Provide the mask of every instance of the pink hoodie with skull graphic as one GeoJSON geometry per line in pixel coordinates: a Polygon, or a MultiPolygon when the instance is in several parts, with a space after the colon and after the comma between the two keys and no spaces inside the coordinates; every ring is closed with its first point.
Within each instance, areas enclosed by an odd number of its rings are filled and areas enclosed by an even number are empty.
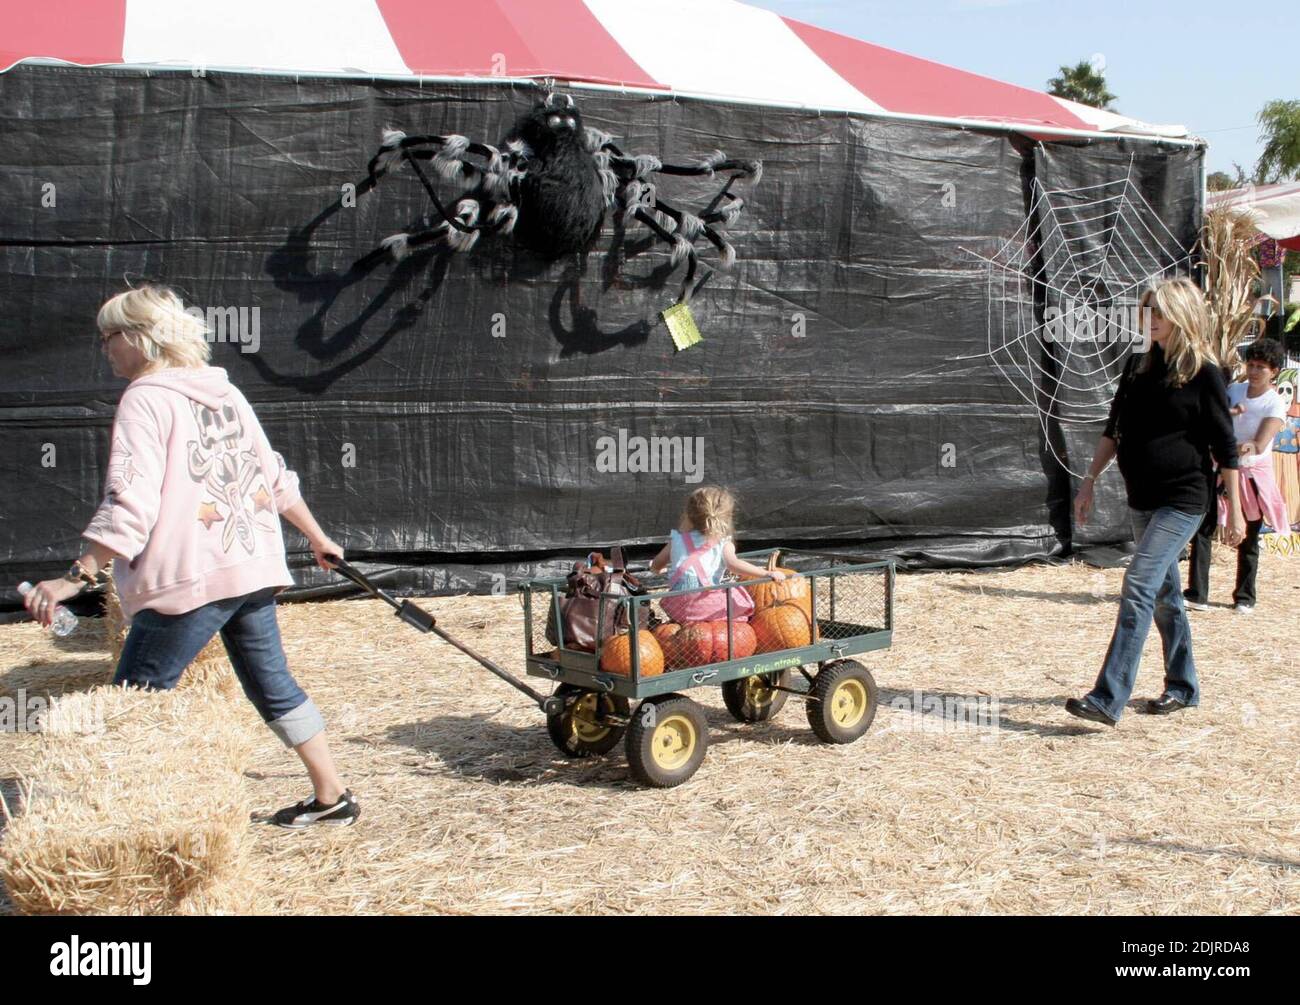
{"type": "Polygon", "coordinates": [[[128,385],[116,410],[104,500],[83,536],[126,557],[114,560],[114,575],[126,616],[147,608],[166,614],[180,614],[219,599],[292,584],[286,562],[279,514],[299,500],[298,478],[271,447],[248,401],[229,381],[224,368],[170,368],[140,377],[128,385]]]}

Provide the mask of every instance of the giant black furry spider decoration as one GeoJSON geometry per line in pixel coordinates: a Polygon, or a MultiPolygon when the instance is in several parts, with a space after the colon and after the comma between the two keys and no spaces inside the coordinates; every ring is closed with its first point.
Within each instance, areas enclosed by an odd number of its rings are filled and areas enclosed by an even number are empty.
{"type": "Polygon", "coordinates": [[[712,273],[706,268],[696,282],[699,259],[696,241],[702,237],[718,251],[720,269],[729,269],[736,254],[721,230],[738,218],[745,201],[730,190],[738,178],[756,184],[761,176],[761,161],[729,158],[718,150],[696,164],[666,164],[653,154],[629,155],[620,150],[608,133],[585,126],[571,96],[549,94],[515,125],[499,148],[456,135],[411,135],[387,129],[360,191],[369,191],[395,163],[408,162],[433,203],[434,212],[409,229],[386,238],[365,262],[388,255],[399,261],[415,247],[440,243],[459,253],[472,249],[484,231],[512,235],[519,244],[548,260],[586,250],[599,234],[607,211],[615,208],[625,229],[640,225],[671,246],[672,267],[688,262],[679,300],[686,303],[712,273]],[[723,186],[700,213],[690,213],[660,198],[654,176],[711,176],[730,174],[723,186]],[[429,162],[439,177],[465,186],[448,210],[420,162],[429,162]]]}

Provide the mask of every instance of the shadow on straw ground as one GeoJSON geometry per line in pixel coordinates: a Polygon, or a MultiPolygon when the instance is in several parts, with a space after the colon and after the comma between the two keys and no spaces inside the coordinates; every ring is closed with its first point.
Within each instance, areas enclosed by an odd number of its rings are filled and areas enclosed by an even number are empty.
{"type": "Polygon", "coordinates": [[[1038,600],[1055,603],[1062,603],[1086,606],[1097,606],[1118,603],[1121,599],[1118,593],[1097,594],[1083,593],[1048,592],[992,586],[973,586],[957,584],[949,584],[949,589],[965,593],[1016,599],[1038,600]]]}
{"type": "Polygon", "coordinates": [[[1228,849],[1203,847],[1174,842],[1133,838],[1111,839],[1114,844],[1124,844],[1164,850],[1177,853],[1205,856],[1225,856],[1263,865],[1293,870],[1300,869],[1300,860],[1288,859],[1271,856],[1254,855],[1228,849]]]}
{"type": "MultiPolygon", "coordinates": [[[[388,742],[438,757],[443,768],[464,776],[499,782],[526,782],[542,784],[594,784],[617,789],[631,788],[621,756],[622,742],[606,758],[568,759],[554,749],[540,721],[536,729],[523,729],[471,716],[441,716],[426,720],[392,726],[385,731],[388,742]]],[[[721,711],[705,707],[710,747],[740,740],[813,746],[820,745],[809,729],[794,729],[774,723],[740,724],[721,711]]]]}
{"type": "Polygon", "coordinates": [[[106,660],[82,659],[49,661],[36,660],[0,673],[0,696],[17,697],[19,691],[24,690],[29,696],[40,695],[61,695],[73,691],[83,691],[108,682],[111,678],[111,668],[106,660]]]}
{"type": "MultiPolygon", "coordinates": [[[[921,714],[925,719],[974,725],[963,710],[974,698],[991,696],[965,695],[943,692],[881,688],[879,692],[879,706],[911,714],[921,714]],[[913,710],[918,693],[926,703],[932,700],[938,705],[913,710]]],[[[1068,716],[1063,707],[1067,699],[1060,695],[1048,697],[1009,697],[997,696],[997,716],[993,722],[978,724],[979,728],[1028,733],[1049,737],[1089,735],[1104,727],[1086,726],[1070,719],[1057,725],[1008,718],[1001,710],[1007,706],[1047,705],[1057,707],[1063,720],[1068,716]]]]}

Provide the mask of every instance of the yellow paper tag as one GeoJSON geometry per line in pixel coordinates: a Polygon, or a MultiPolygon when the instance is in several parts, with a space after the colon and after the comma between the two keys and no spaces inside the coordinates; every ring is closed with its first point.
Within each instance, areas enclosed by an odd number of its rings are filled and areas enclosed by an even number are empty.
{"type": "Polygon", "coordinates": [[[661,315],[668,329],[678,352],[702,341],[702,337],[687,303],[677,303],[663,311],[661,315]]]}

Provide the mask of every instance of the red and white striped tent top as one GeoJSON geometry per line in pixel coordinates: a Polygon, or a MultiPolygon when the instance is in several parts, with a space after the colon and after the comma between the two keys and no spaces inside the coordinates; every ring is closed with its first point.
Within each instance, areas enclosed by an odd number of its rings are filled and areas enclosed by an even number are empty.
{"type": "Polygon", "coordinates": [[[1289,250],[1300,251],[1300,182],[1270,184],[1210,193],[1207,199],[1207,208],[1231,207],[1250,214],[1252,221],[1259,232],[1275,240],[1289,250]]]}
{"type": "Polygon", "coordinates": [[[730,0],[0,0],[4,29],[0,34],[0,71],[24,59],[51,59],[86,65],[199,66],[226,70],[439,78],[554,78],[559,82],[669,92],[686,96],[1014,128],[1047,136],[1108,133],[1171,138],[1187,137],[1182,126],[1155,126],[878,46],[730,0]]]}

